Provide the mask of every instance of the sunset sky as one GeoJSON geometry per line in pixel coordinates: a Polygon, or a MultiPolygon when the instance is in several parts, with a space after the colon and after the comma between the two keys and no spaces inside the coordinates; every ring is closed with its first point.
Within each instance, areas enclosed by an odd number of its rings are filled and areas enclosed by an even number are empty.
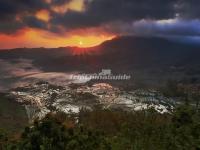
{"type": "Polygon", "coordinates": [[[0,0],[0,49],[4,49],[22,47],[50,47],[71,46],[88,47],[97,45],[105,41],[121,35],[146,36],[160,36],[170,38],[176,38],[199,41],[200,31],[200,0],[116,0],[0,0]]]}

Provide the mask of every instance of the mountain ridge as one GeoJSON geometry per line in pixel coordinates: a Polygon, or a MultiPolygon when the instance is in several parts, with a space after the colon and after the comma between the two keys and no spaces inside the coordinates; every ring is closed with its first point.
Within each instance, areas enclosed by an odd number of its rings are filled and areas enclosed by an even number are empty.
{"type": "Polygon", "coordinates": [[[10,67],[14,64],[20,66],[19,71],[29,72],[29,74],[38,70],[43,73],[54,72],[69,73],[67,72],[99,73],[103,69],[110,69],[113,73],[122,74],[133,74],[133,80],[136,82],[149,82],[154,83],[157,81],[159,85],[161,81],[166,81],[170,79],[179,80],[189,80],[193,78],[200,82],[200,58],[199,60],[200,52],[200,46],[177,42],[162,38],[156,37],[132,37],[120,37],[107,41],[96,47],[82,48],[73,47],[72,49],[66,47],[50,49],[40,48],[34,49],[18,49],[6,51],[0,51],[0,65],[4,67],[4,68],[0,69],[0,73],[5,74],[5,69],[6,65],[1,65],[1,61],[5,61],[10,67]],[[29,64],[28,67],[22,67],[19,65],[27,66],[23,60],[29,60],[29,64]]]}

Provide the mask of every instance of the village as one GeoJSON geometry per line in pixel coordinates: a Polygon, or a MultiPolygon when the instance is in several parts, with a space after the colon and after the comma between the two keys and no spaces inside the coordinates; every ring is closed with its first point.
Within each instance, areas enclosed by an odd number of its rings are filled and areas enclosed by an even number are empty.
{"type": "Polygon", "coordinates": [[[72,87],[71,85],[63,87],[55,85],[50,84],[47,82],[38,82],[38,83],[15,89],[11,90],[8,95],[8,96],[21,104],[25,106],[29,119],[32,120],[38,117],[40,118],[44,117],[47,113],[57,111],[61,111],[67,113],[79,113],[80,109],[84,108],[90,110],[92,110],[96,105],[102,106],[103,109],[120,109],[130,111],[134,111],[143,110],[151,108],[160,113],[169,113],[173,108],[174,104],[174,100],[165,97],[157,91],[153,90],[147,90],[139,89],[131,91],[123,91],[118,88],[106,83],[96,83],[90,86],[86,84],[76,85],[76,87],[72,87]]]}

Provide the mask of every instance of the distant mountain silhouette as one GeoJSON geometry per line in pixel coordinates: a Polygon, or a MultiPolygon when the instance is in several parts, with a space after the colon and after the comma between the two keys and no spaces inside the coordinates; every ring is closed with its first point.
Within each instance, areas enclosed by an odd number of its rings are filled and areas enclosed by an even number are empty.
{"type": "Polygon", "coordinates": [[[107,68],[129,70],[139,68],[160,68],[174,66],[174,67],[187,66],[195,66],[200,64],[200,46],[194,45],[178,42],[168,40],[164,38],[152,37],[141,37],[126,36],[122,37],[118,37],[111,40],[105,42],[97,46],[88,48],[69,47],[51,48],[21,48],[9,50],[0,50],[0,59],[17,59],[21,58],[33,60],[34,64],[40,67],[46,71],[58,71],[81,70],[86,71],[97,70],[103,68],[107,68]]]}

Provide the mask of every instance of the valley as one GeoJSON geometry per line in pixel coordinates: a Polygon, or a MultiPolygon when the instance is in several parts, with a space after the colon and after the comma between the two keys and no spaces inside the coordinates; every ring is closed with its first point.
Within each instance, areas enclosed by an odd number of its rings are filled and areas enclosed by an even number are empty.
{"type": "Polygon", "coordinates": [[[21,105],[25,107],[29,121],[33,121],[35,119],[41,119],[47,114],[51,112],[64,112],[69,114],[78,113],[82,109],[92,110],[96,107],[100,107],[103,109],[119,110],[132,111],[136,111],[143,110],[151,108],[160,113],[170,113],[173,109],[176,104],[175,99],[171,98],[164,97],[160,92],[153,90],[146,90],[140,89],[128,91],[122,90],[107,83],[96,83],[91,85],[85,84],[78,84],[72,83],[65,87],[51,84],[47,82],[37,82],[39,83],[29,85],[24,87],[20,87],[13,89],[8,92],[7,97],[17,102],[21,105]]]}

